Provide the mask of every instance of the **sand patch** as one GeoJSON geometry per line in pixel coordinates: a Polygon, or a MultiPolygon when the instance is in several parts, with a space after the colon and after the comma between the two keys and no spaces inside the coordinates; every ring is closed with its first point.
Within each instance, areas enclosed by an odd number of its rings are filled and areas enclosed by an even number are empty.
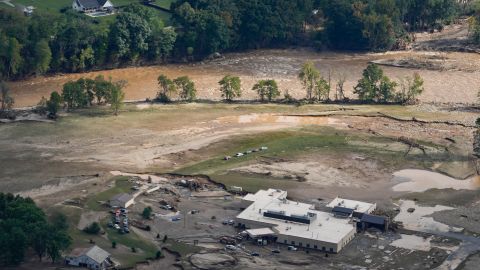
{"type": "Polygon", "coordinates": [[[408,169],[395,172],[393,175],[393,181],[405,181],[394,186],[392,189],[398,192],[423,192],[429,189],[446,189],[451,188],[457,190],[477,190],[480,186],[479,177],[473,177],[466,180],[460,180],[438,173],[424,170],[408,169]]]}
{"type": "Polygon", "coordinates": [[[365,184],[355,179],[355,182],[351,175],[339,169],[316,162],[277,162],[279,163],[265,164],[255,164],[234,169],[232,171],[243,173],[266,175],[276,178],[281,178],[294,181],[307,182],[315,185],[324,186],[332,186],[351,187],[362,188],[367,186],[365,184]]]}

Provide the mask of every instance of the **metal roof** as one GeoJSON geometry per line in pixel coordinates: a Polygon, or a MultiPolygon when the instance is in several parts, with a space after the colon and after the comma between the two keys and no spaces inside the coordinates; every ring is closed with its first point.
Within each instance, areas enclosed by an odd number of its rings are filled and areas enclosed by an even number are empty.
{"type": "Polygon", "coordinates": [[[96,8],[103,7],[108,0],[76,0],[80,5],[86,8],[96,8]]]}
{"type": "Polygon", "coordinates": [[[368,223],[381,225],[385,224],[386,220],[386,218],[381,216],[367,214],[363,214],[361,218],[361,222],[366,222],[368,223]]]}
{"type": "Polygon", "coordinates": [[[352,215],[354,211],[354,209],[344,207],[336,206],[332,209],[332,212],[345,214],[352,215]]]}
{"type": "Polygon", "coordinates": [[[100,264],[101,263],[107,259],[110,255],[108,252],[102,249],[95,245],[90,250],[89,249],[85,255],[89,257],[96,262],[100,264]]]}
{"type": "Polygon", "coordinates": [[[86,256],[90,258],[96,262],[100,264],[106,260],[110,255],[108,252],[95,245],[96,246],[94,246],[90,248],[79,248],[75,249],[71,252],[69,256],[75,257],[86,256]]]}

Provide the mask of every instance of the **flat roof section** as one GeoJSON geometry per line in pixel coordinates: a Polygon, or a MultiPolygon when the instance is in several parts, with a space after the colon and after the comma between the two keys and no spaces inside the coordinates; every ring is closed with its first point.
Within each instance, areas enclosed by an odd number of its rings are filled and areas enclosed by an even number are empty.
{"type": "Polygon", "coordinates": [[[272,230],[269,228],[260,228],[258,229],[252,229],[246,230],[246,231],[251,238],[255,238],[264,236],[275,235],[276,233],[272,230]]]}
{"type": "Polygon", "coordinates": [[[376,204],[352,200],[345,199],[337,197],[328,204],[327,207],[331,208],[340,207],[353,209],[355,212],[362,213],[371,213],[376,208],[376,204]]]}
{"type": "MultiPolygon", "coordinates": [[[[335,218],[332,213],[322,212],[314,209],[314,205],[292,201],[285,199],[280,199],[269,196],[267,190],[260,193],[255,194],[256,200],[236,217],[239,219],[255,221],[271,225],[271,229],[277,232],[277,234],[297,237],[337,244],[355,229],[349,219],[343,219],[335,218]],[[286,216],[307,216],[311,217],[310,224],[305,224],[277,219],[264,216],[264,212],[272,212],[282,214],[286,216]],[[261,194],[267,194],[267,196],[257,196],[261,194]]],[[[286,198],[286,190],[284,196],[279,198],[286,198]]]]}

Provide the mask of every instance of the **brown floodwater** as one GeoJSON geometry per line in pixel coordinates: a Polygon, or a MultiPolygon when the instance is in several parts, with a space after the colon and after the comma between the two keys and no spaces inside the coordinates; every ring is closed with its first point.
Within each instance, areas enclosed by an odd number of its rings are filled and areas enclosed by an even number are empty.
{"type": "MultiPolygon", "coordinates": [[[[225,75],[230,74],[240,76],[242,80],[242,99],[256,99],[256,93],[250,89],[259,79],[274,79],[278,82],[282,95],[286,92],[297,98],[301,98],[305,95],[297,75],[303,63],[312,60],[321,71],[324,77],[328,78],[330,72],[333,85],[339,77],[346,77],[345,87],[347,96],[353,97],[352,90],[368,63],[374,60],[410,57],[425,53],[413,52],[408,52],[377,54],[324,52],[319,53],[311,50],[302,49],[288,50],[262,50],[244,53],[227,54],[225,58],[212,61],[189,64],[172,64],[159,66],[139,67],[133,67],[110,70],[60,75],[46,77],[42,76],[26,80],[9,83],[15,100],[15,107],[35,106],[42,96],[48,97],[51,91],[61,91],[62,86],[65,82],[84,77],[93,78],[99,75],[116,80],[127,80],[128,84],[125,90],[126,94],[126,100],[142,100],[155,97],[158,89],[156,78],[162,73],[172,78],[187,75],[195,82],[198,91],[197,96],[202,99],[220,100],[221,96],[218,87],[218,81],[225,75]]],[[[447,71],[423,70],[383,66],[385,73],[395,80],[418,72],[425,80],[425,91],[419,99],[424,102],[454,103],[472,103],[476,101],[477,93],[480,86],[480,71],[465,71],[453,70],[447,71]]],[[[445,54],[458,65],[480,66],[480,56],[476,54],[462,53],[445,54]]],[[[335,98],[333,92],[330,98],[335,98]]]]}

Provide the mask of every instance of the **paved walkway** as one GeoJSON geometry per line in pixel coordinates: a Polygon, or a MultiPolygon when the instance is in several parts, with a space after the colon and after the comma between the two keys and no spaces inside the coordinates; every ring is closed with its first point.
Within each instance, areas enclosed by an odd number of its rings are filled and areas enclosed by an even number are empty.
{"type": "Polygon", "coordinates": [[[11,0],[0,0],[0,3],[3,3],[9,6],[14,7],[16,6],[12,3],[11,4],[11,0]]]}

